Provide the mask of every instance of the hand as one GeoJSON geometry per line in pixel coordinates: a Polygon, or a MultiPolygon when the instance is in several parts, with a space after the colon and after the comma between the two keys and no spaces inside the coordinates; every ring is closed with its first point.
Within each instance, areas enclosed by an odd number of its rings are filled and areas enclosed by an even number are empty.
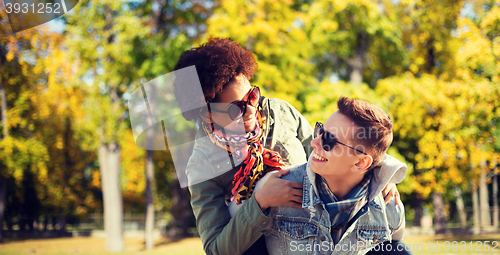
{"type": "Polygon", "coordinates": [[[399,205],[400,203],[400,198],[399,200],[400,195],[396,187],[396,184],[392,183],[388,183],[382,191],[383,197],[384,195],[385,204],[387,204],[392,198],[396,199],[396,205],[399,205]]]}
{"type": "Polygon", "coordinates": [[[263,211],[270,207],[285,206],[290,206],[298,208],[302,208],[302,190],[303,184],[298,182],[290,181],[279,179],[290,172],[289,168],[284,170],[281,170],[271,175],[266,182],[263,187],[254,194],[255,198],[261,209],[263,211]]]}

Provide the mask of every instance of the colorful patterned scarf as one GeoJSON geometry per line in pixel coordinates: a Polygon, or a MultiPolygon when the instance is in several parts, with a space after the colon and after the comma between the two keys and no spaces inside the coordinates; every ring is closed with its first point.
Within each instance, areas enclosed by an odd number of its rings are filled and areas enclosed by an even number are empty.
{"type": "Polygon", "coordinates": [[[265,148],[261,145],[261,138],[266,129],[266,117],[263,116],[261,107],[259,104],[257,114],[257,120],[258,124],[253,131],[242,135],[229,135],[221,130],[214,129],[214,124],[202,120],[202,126],[205,132],[212,142],[218,146],[227,150],[229,154],[229,156],[233,158],[233,162],[244,162],[239,166],[239,170],[234,175],[232,183],[234,186],[232,190],[231,200],[237,204],[241,204],[241,202],[249,198],[253,192],[257,181],[264,176],[267,172],[282,169],[284,165],[282,161],[282,157],[278,153],[265,148]],[[245,159],[242,158],[246,155],[245,159]]]}

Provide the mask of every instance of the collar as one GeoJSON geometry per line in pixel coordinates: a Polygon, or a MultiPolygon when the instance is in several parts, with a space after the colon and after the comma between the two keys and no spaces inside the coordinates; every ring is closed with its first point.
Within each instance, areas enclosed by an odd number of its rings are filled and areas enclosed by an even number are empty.
{"type": "Polygon", "coordinates": [[[274,124],[274,114],[271,114],[270,99],[263,96],[261,96],[260,103],[262,107],[262,111],[264,116],[267,116],[268,126],[269,127],[274,124]]]}
{"type": "MultiPolygon", "coordinates": [[[[340,200],[337,197],[331,190],[328,184],[325,179],[321,176],[317,176],[316,184],[319,192],[320,198],[324,198],[328,201],[322,199],[323,202],[342,202],[353,201],[354,198],[358,202],[361,196],[358,194],[364,190],[368,191],[368,186],[370,182],[372,173],[368,172],[359,183],[340,200]]],[[[367,192],[362,192],[366,194],[362,196],[365,197],[367,192]]]]}
{"type": "Polygon", "coordinates": [[[306,175],[304,175],[303,186],[303,195],[302,208],[308,208],[313,212],[315,211],[313,207],[318,204],[321,203],[319,196],[318,188],[316,186],[316,175],[310,168],[313,153],[312,152],[307,163],[306,168],[306,175]]]}

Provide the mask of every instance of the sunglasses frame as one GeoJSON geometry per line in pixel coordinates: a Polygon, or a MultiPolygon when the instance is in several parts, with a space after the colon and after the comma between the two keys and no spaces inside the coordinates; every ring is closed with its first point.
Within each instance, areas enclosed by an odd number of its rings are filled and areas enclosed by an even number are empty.
{"type": "Polygon", "coordinates": [[[321,135],[321,144],[322,148],[326,151],[329,151],[334,148],[336,143],[338,143],[344,146],[366,155],[369,155],[364,152],[360,150],[356,149],[341,142],[332,134],[327,131],[323,129],[323,123],[319,122],[316,122],[315,128],[313,134],[315,139],[318,135],[321,135]],[[331,138],[325,138],[325,135],[327,135],[331,138]],[[331,140],[333,141],[327,141],[325,142],[326,139],[331,140]],[[325,143],[327,143],[329,143],[325,145],[325,143]],[[329,147],[326,146],[331,146],[329,147]]]}
{"type": "Polygon", "coordinates": [[[257,86],[253,86],[252,88],[245,96],[249,95],[248,96],[246,100],[237,100],[230,103],[229,102],[230,105],[227,110],[221,111],[222,110],[208,109],[212,112],[227,113],[230,118],[233,121],[238,120],[244,116],[249,105],[254,106],[252,107],[257,107],[259,103],[261,95],[260,92],[260,88],[257,86]],[[237,118],[233,118],[230,113],[230,108],[234,105],[239,108],[240,112],[240,114],[237,118]],[[256,105],[251,104],[250,101],[250,95],[256,90],[257,92],[257,101],[256,105]]]}

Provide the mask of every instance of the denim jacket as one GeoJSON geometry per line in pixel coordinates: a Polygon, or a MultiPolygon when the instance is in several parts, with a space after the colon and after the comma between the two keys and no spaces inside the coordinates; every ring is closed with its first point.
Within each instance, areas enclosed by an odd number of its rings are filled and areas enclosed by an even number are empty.
{"type": "Polygon", "coordinates": [[[369,201],[360,211],[360,216],[351,224],[336,245],[331,236],[331,220],[323,202],[320,200],[318,190],[315,184],[316,175],[309,167],[311,156],[308,163],[291,168],[290,173],[282,177],[284,179],[303,183],[303,198],[302,209],[284,206],[271,209],[269,215],[273,220],[270,229],[265,230],[266,242],[269,254],[365,254],[376,245],[386,241],[397,240],[402,240],[403,236],[405,223],[404,208],[401,202],[397,207],[394,199],[386,205],[381,192],[387,183],[400,183],[405,176],[407,168],[405,164],[386,154],[383,160],[384,164],[373,169],[374,173],[370,183],[367,195],[369,201]]]}

